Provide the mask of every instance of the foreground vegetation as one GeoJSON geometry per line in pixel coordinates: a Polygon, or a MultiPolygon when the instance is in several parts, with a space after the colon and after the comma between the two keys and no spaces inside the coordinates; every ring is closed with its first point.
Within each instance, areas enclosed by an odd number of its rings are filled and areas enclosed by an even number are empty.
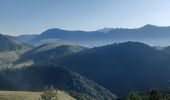
{"type": "Polygon", "coordinates": [[[170,100],[170,92],[168,91],[161,91],[157,89],[153,89],[149,90],[147,93],[135,92],[137,91],[132,91],[126,96],[120,98],[119,100],[170,100]]]}

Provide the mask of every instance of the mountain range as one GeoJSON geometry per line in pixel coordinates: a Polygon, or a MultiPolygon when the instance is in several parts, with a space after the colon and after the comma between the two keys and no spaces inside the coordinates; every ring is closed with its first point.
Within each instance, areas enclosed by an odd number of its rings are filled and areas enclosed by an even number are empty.
{"type": "Polygon", "coordinates": [[[141,28],[131,29],[122,29],[124,28],[102,30],[90,32],[80,31],[69,31],[58,29],[50,29],[46,31],[39,35],[34,36],[30,35],[24,37],[29,39],[21,38],[25,35],[19,37],[15,37],[6,35],[0,35],[0,81],[4,84],[0,84],[0,89],[13,90],[41,91],[42,87],[49,85],[53,85],[61,90],[69,92],[73,97],[84,100],[90,99],[91,100],[113,100],[117,98],[116,95],[120,96],[125,95],[130,91],[133,90],[145,91],[149,89],[154,87],[159,88],[163,90],[169,88],[170,64],[170,47],[154,46],[146,44],[147,43],[129,41],[130,42],[120,42],[124,39],[126,40],[130,39],[131,40],[135,39],[139,41],[142,39],[146,40],[151,39],[156,41],[162,39],[166,41],[169,37],[170,27],[160,27],[152,25],[147,25],[141,28]],[[114,40],[119,40],[120,43],[115,43],[114,40]],[[90,47],[83,47],[86,45],[84,44],[91,45],[90,47]],[[100,44],[104,46],[96,46],[100,44]],[[22,39],[27,40],[22,42],[22,39]]]}
{"type": "Polygon", "coordinates": [[[72,55],[59,60],[57,60],[53,59],[52,62],[66,66],[70,69],[84,76],[85,76],[91,80],[100,84],[115,93],[122,95],[127,93],[131,90],[139,90],[144,91],[150,88],[155,87],[163,89],[165,89],[170,86],[169,85],[169,78],[170,72],[169,74],[170,66],[170,55],[169,53],[164,51],[165,50],[158,50],[152,47],[142,43],[134,42],[124,42],[126,43],[114,44],[106,46],[93,48],[79,53],[76,53],[72,55]]]}
{"type": "MultiPolygon", "coordinates": [[[[40,55],[36,55],[37,57],[30,58],[28,59],[33,59],[38,57],[42,58],[42,62],[47,62],[54,63],[58,65],[65,66],[69,69],[82,75],[95,82],[100,84],[108,89],[113,93],[117,93],[118,95],[122,95],[126,94],[131,90],[139,90],[144,91],[150,89],[148,88],[157,87],[162,89],[166,89],[169,85],[169,78],[170,72],[169,74],[170,64],[170,50],[166,49],[168,47],[161,49],[157,49],[154,47],[152,47],[143,43],[135,42],[125,42],[123,43],[117,43],[109,45],[98,47],[91,48],[87,48],[81,51],[70,54],[71,55],[61,56],[59,59],[58,56],[54,56],[44,61],[45,58],[41,57],[40,55]]],[[[45,54],[47,54],[46,56],[47,58],[49,53],[50,56],[53,53],[49,50],[47,50],[45,54]]],[[[57,48],[53,50],[54,54],[57,50],[57,48]]],[[[40,63],[35,61],[34,63],[40,63]]]]}
{"type": "MultiPolygon", "coordinates": [[[[56,44],[52,43],[43,44],[43,45],[37,47],[33,47],[32,44],[29,48],[29,44],[22,42],[16,38],[15,37],[2,35],[2,37],[5,37],[2,43],[5,41],[8,43],[13,43],[15,47],[15,45],[22,44],[22,46],[27,47],[28,44],[28,48],[14,49],[3,49],[5,50],[0,52],[0,82],[1,82],[0,86],[0,90],[31,91],[42,91],[45,86],[51,86],[51,85],[60,90],[66,91],[68,93],[72,96],[80,100],[106,100],[104,99],[110,100],[114,100],[118,97],[116,95],[112,93],[107,89],[96,83],[84,77],[77,73],[70,70],[63,66],[56,65],[52,63],[46,63],[46,60],[53,58],[60,58],[66,56],[85,50],[86,48],[81,46],[61,45],[56,44]],[[22,65],[17,65],[15,64],[24,61],[29,61],[27,60],[32,60],[37,63],[35,63],[28,65],[20,64],[22,65]]],[[[3,48],[8,44],[5,44],[0,47],[3,48]]]]}
{"type": "MultiPolygon", "coordinates": [[[[149,24],[144,26],[143,27],[130,29],[126,28],[106,28],[95,31],[91,31],[87,32],[88,31],[72,31],[64,30],[56,28],[49,29],[41,33],[39,34],[41,35],[36,35],[28,41],[26,42],[32,43],[36,45],[40,45],[47,42],[56,42],[64,44],[74,44],[79,45],[92,47],[95,46],[99,46],[108,44],[112,44],[114,42],[119,42],[134,41],[146,43],[152,45],[170,45],[168,42],[169,42],[170,36],[170,27],[155,26],[149,24]]],[[[24,39],[21,39],[25,37],[24,35],[17,37],[22,40],[24,39]]],[[[33,37],[32,34],[31,37],[33,37]]],[[[27,34],[26,36],[28,36],[27,34]]],[[[24,40],[25,42],[25,39],[24,40]]]]}

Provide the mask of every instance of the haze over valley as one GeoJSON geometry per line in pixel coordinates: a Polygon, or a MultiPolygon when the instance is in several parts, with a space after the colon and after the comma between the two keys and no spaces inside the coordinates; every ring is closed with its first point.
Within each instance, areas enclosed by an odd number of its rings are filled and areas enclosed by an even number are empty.
{"type": "Polygon", "coordinates": [[[0,100],[170,100],[170,16],[170,1],[168,0],[66,0],[0,0],[0,83],[0,100]]]}

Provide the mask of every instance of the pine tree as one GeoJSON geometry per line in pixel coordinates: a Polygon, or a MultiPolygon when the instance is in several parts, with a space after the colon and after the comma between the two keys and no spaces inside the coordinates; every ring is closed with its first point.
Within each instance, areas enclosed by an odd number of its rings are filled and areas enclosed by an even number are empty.
{"type": "Polygon", "coordinates": [[[141,97],[138,92],[133,91],[129,93],[126,99],[127,100],[142,100],[141,97]]]}
{"type": "Polygon", "coordinates": [[[162,100],[162,96],[158,89],[154,89],[150,90],[147,97],[146,96],[146,100],[162,100]]]}

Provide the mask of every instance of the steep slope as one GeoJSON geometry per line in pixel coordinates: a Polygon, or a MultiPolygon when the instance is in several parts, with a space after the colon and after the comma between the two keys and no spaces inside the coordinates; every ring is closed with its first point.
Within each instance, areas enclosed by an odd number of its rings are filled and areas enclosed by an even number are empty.
{"type": "MultiPolygon", "coordinates": [[[[52,64],[37,64],[39,65],[34,65],[29,67],[17,69],[9,70],[4,70],[0,72],[0,76],[7,80],[7,83],[8,83],[14,87],[10,89],[12,89],[32,91],[42,91],[42,89],[46,86],[48,86],[53,85],[55,89],[56,88],[60,90],[63,90],[68,92],[77,99],[80,100],[113,100],[117,97],[115,95],[110,92],[106,89],[95,83],[83,77],[76,73],[62,67],[57,66],[52,64]]],[[[4,90],[5,88],[3,85],[0,89],[2,89],[4,90]]],[[[7,85],[6,87],[8,87],[8,85],[9,84],[4,84],[7,85]]]]}
{"type": "Polygon", "coordinates": [[[11,36],[4,35],[0,34],[0,52],[6,51],[10,51],[23,50],[28,49],[32,47],[33,46],[22,42],[16,38],[11,36]]]}
{"type": "Polygon", "coordinates": [[[116,44],[106,46],[89,49],[69,56],[59,60],[52,59],[54,60],[52,62],[66,66],[70,69],[81,74],[82,75],[100,84],[108,89],[110,89],[113,93],[124,94],[134,89],[134,90],[138,89],[139,90],[147,90],[148,88],[157,87],[163,89],[167,88],[169,85],[169,80],[170,72],[169,74],[170,64],[170,56],[168,53],[161,51],[149,46],[142,43],[134,42],[128,42],[124,43],[116,44]]]}

